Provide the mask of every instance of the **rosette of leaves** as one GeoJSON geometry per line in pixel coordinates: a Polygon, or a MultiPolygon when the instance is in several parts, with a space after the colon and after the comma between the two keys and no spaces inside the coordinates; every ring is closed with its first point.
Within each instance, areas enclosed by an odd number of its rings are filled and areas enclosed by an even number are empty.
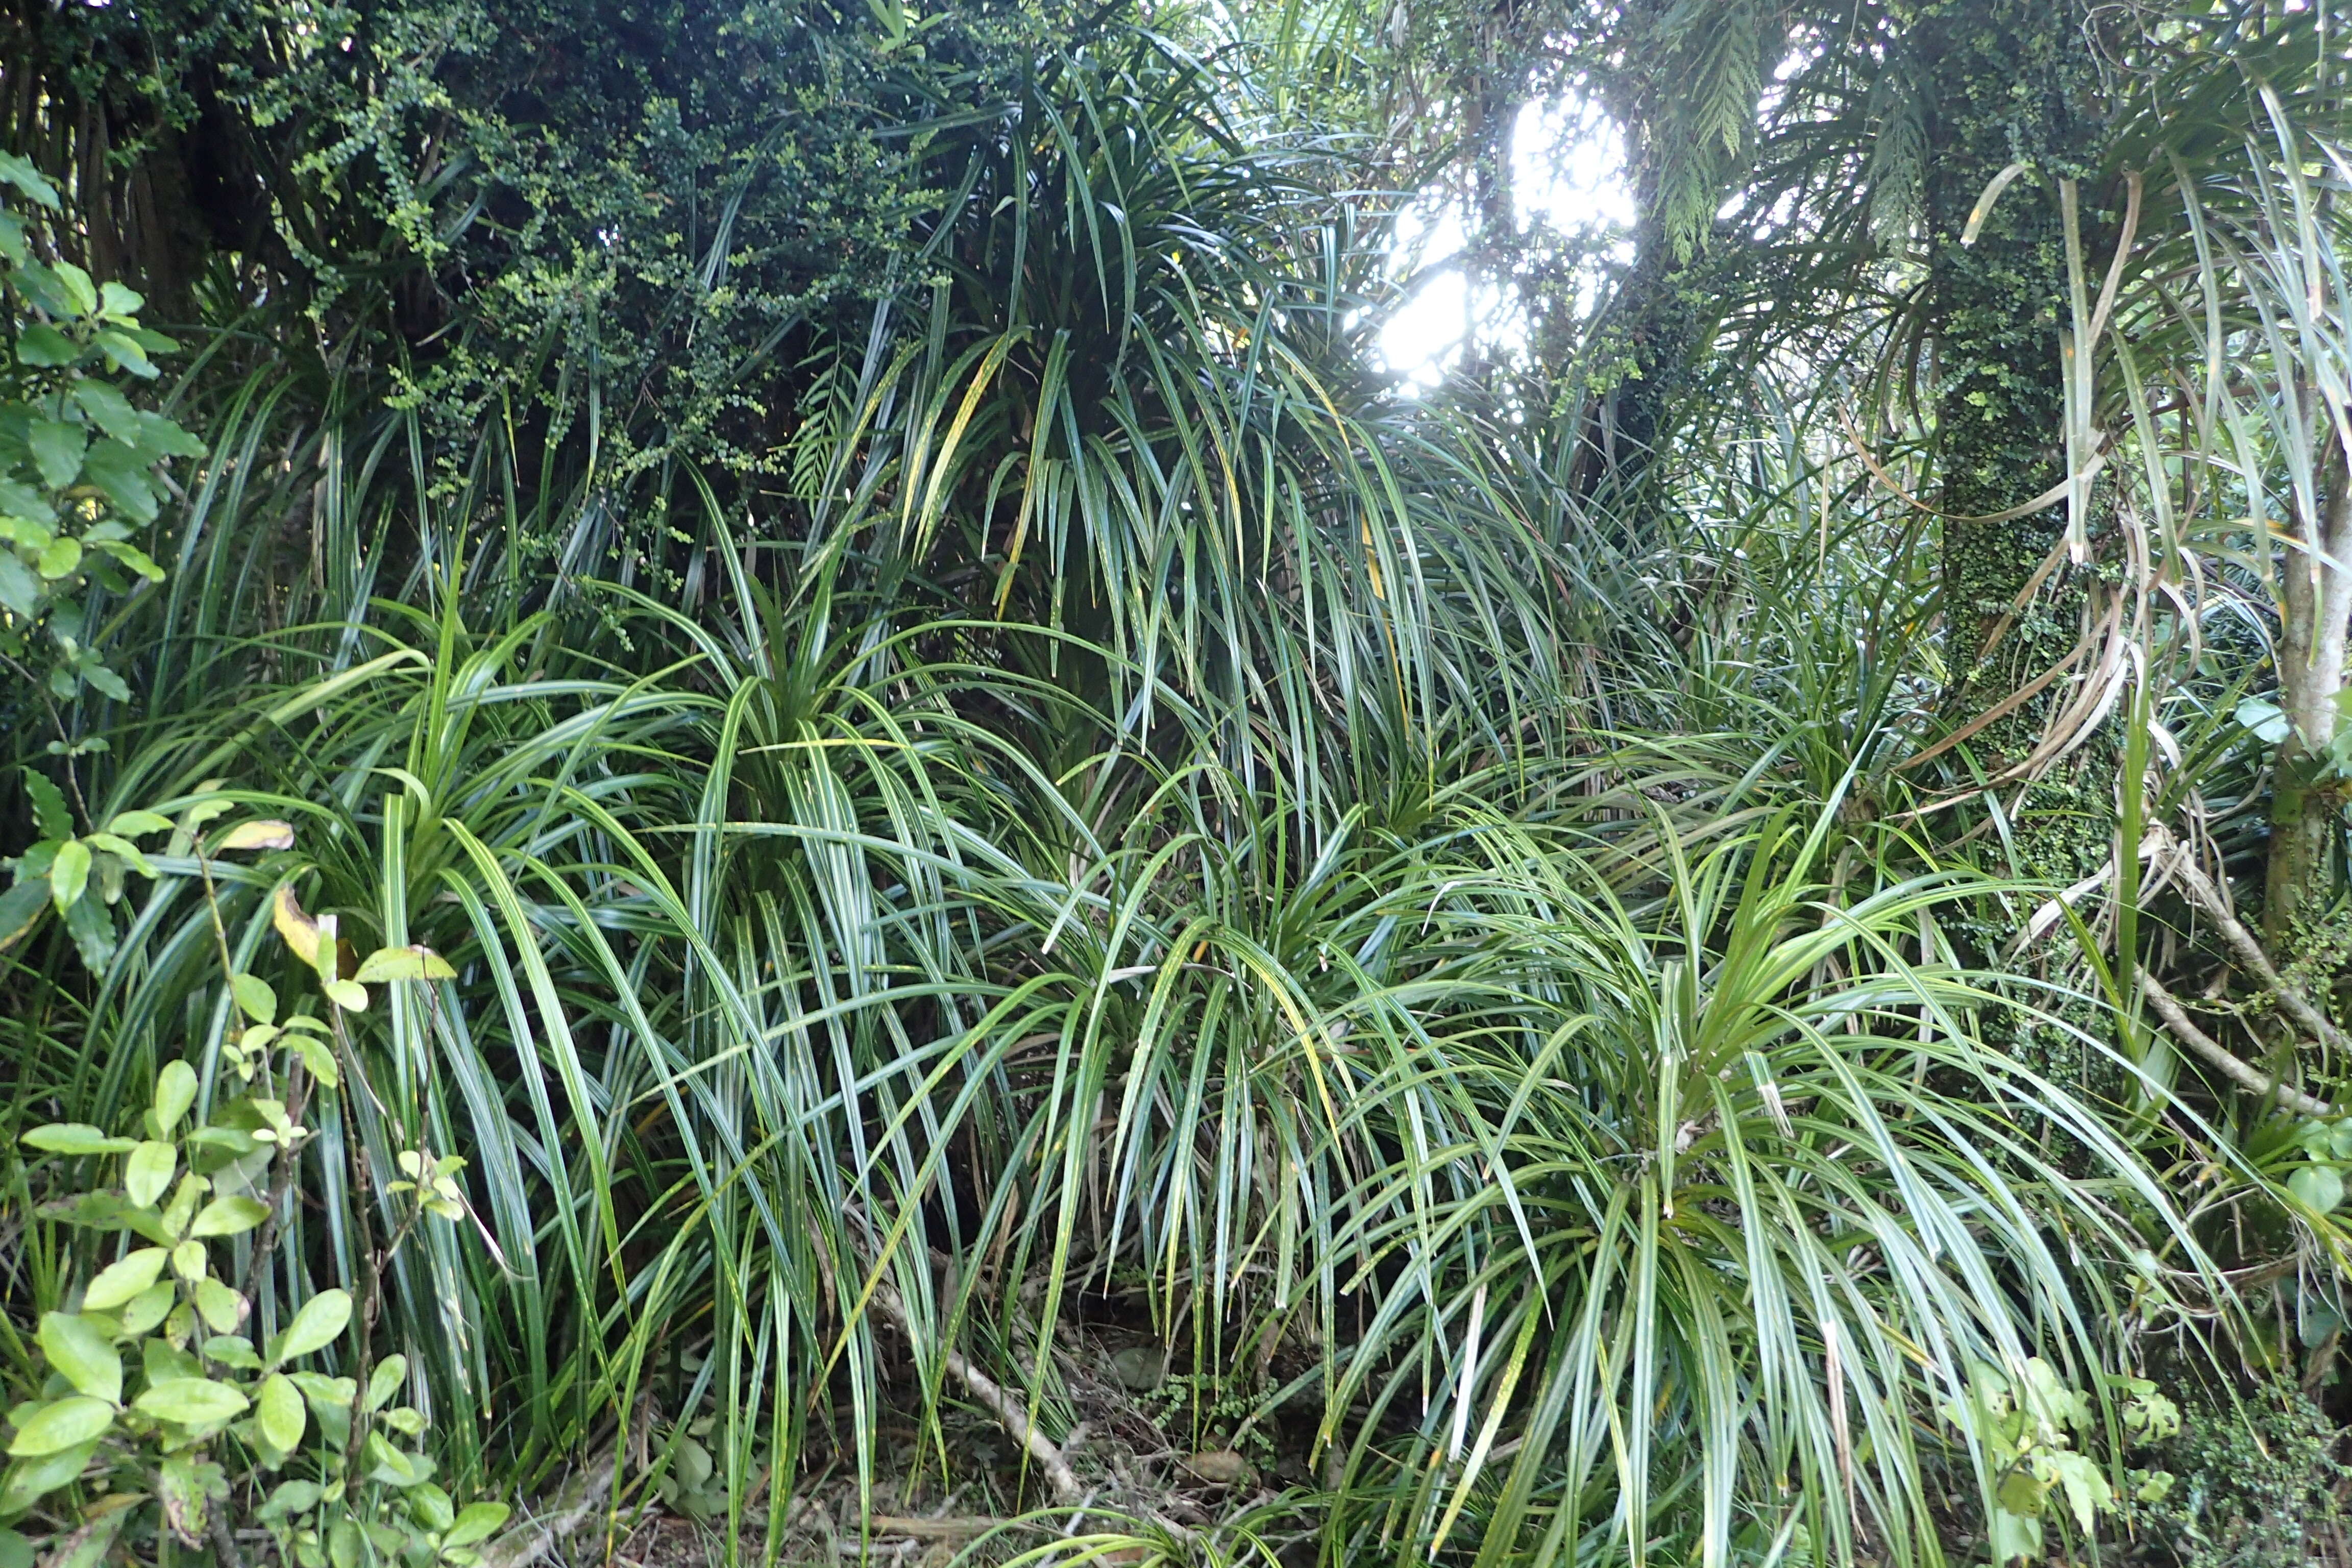
{"type": "MultiPolygon", "coordinates": [[[[135,407],[115,383],[120,377],[152,381],[158,374],[152,356],[174,350],[173,341],[139,324],[142,296],[114,281],[99,282],[72,262],[47,258],[38,219],[0,202],[0,289],[7,298],[9,331],[0,363],[0,655],[60,700],[73,700],[86,683],[116,701],[129,699],[129,687],[97,650],[102,635],[92,588],[121,597],[138,581],[160,582],[163,571],[136,542],[134,530],[154,521],[170,492],[158,470],[168,458],[202,456],[204,445],[169,417],[135,407]]],[[[58,193],[26,160],[0,153],[0,182],[39,210],[58,211],[58,193]]]]}

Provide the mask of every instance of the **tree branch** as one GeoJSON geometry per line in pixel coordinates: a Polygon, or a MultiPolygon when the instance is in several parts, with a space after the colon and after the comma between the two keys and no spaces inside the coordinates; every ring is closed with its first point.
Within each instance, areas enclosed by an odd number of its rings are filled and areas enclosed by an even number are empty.
{"type": "Polygon", "coordinates": [[[2251,931],[2234,917],[2210,879],[2184,849],[2175,858],[2178,870],[2198,902],[2214,922],[2231,949],[2277,1000],[2284,1013],[2324,1043],[2340,1051],[2350,1048],[2343,1033],[2284,979],[2251,931]]]}
{"type": "Polygon", "coordinates": [[[2195,1025],[2175,998],[2143,969],[2138,972],[2141,990],[2166,1025],[2168,1032],[2203,1060],[2245,1089],[2310,1118],[2326,1118],[2334,1114],[2331,1105],[2256,1069],[2212,1039],[2195,1025]]]}

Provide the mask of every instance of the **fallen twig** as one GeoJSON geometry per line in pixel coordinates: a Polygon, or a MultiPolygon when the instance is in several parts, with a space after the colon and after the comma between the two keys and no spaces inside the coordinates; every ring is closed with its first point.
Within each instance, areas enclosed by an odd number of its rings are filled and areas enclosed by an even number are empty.
{"type": "Polygon", "coordinates": [[[582,1531],[607,1500],[614,1478],[614,1458],[609,1452],[585,1468],[558,1494],[555,1509],[508,1532],[482,1551],[482,1568],[529,1568],[553,1552],[565,1540],[582,1531]]]}
{"type": "Polygon", "coordinates": [[[972,1516],[930,1518],[877,1514],[869,1520],[871,1533],[877,1536],[899,1536],[924,1539],[965,1539],[983,1535],[1009,1522],[994,1518],[972,1516]]]}
{"type": "MultiPolygon", "coordinates": [[[[1059,1447],[1034,1424],[1022,1401],[972,1364],[962,1353],[949,1346],[944,1352],[945,1369],[965,1386],[970,1394],[991,1412],[1010,1435],[1019,1440],[1043,1473],[1058,1503],[1074,1506],[1083,1500],[1087,1492],[1059,1447]]],[[[907,1317],[895,1291],[877,1283],[871,1297],[871,1305],[901,1333],[912,1338],[907,1317]]]]}

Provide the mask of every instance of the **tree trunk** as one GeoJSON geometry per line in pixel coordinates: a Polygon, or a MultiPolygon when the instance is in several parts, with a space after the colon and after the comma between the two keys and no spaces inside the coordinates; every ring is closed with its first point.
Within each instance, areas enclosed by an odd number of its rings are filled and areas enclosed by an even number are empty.
{"type": "MultiPolygon", "coordinates": [[[[2019,611],[2015,606],[2066,526],[2063,504],[1997,522],[1975,520],[2009,511],[2054,485],[2064,476],[2064,387],[2060,333],[2069,321],[2067,244],[2057,182],[2094,174],[2105,131],[2089,7],[2081,0],[1942,0],[1924,9],[1914,38],[1929,104],[1926,210],[1931,238],[1927,304],[1935,352],[1937,442],[1944,512],[1941,566],[1948,679],[1945,705],[1955,722],[1971,719],[2064,659],[2082,633],[2086,583],[2061,569],[2019,611]],[[2013,163],[2026,165],[1964,246],[1961,239],[1987,187],[2013,163]]],[[[2086,747],[2071,770],[2037,786],[2029,830],[2017,837],[2024,873],[2072,882],[2109,855],[2113,762],[2086,747]]],[[[2062,680],[1979,731],[1972,744],[1995,767],[2028,754],[2067,684],[2062,680]]],[[[2109,245],[2089,210],[2080,217],[2086,255],[2103,258],[2109,245]]]]}
{"type": "Polygon", "coordinates": [[[2292,953],[2295,922],[2325,909],[2334,882],[2330,852],[2343,793],[2339,781],[2322,775],[2339,718],[2336,703],[2346,675],[2347,621],[2352,621],[2352,572],[2338,564],[2352,558],[2352,479],[2338,434],[2323,420],[2318,439],[2326,447],[2317,520],[2301,520],[2307,550],[2291,553],[2282,563],[2284,602],[2278,661],[2280,706],[2293,726],[2276,756],[2263,917],[2264,937],[2274,952],[2292,953]]]}

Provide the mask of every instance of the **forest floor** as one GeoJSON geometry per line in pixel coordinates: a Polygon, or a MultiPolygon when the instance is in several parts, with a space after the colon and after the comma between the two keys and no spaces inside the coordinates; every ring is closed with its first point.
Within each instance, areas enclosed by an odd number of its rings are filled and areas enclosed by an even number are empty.
{"type": "MultiPolygon", "coordinates": [[[[1146,1547],[1110,1543],[1108,1535],[1139,1537],[1177,1547],[1190,1536],[1249,1516],[1255,1539],[1282,1561],[1312,1562],[1313,1509],[1282,1506],[1310,1492],[1318,1400],[1300,1396],[1270,1419],[1250,1417],[1254,1401],[1221,1401],[1207,1379],[1191,1376],[1155,1341],[1108,1322],[1057,1331],[1054,1355],[1068,1409],[1078,1417],[1051,1447],[1080,1489],[1055,1489],[1007,1421],[949,1377],[935,1433],[885,1422],[870,1494],[861,1497],[854,1454],[838,1450],[824,1459],[821,1434],[811,1434],[816,1473],[796,1488],[777,1561],[791,1565],[865,1563],[896,1568],[1006,1561],[1060,1539],[1111,1565],[1158,1555],[1146,1547]]],[[[574,1563],[612,1563],[617,1568],[715,1568],[725,1560],[723,1489],[698,1463],[685,1475],[652,1480],[661,1445],[648,1435],[635,1440],[626,1468],[638,1504],[622,1513],[608,1555],[593,1527],[552,1545],[552,1554],[574,1563]]],[[[738,1535],[739,1560],[758,1563],[767,1548],[765,1514],[751,1510],[738,1535]]],[[[909,1394],[919,1394],[911,1366],[898,1365],[909,1394]]]]}

